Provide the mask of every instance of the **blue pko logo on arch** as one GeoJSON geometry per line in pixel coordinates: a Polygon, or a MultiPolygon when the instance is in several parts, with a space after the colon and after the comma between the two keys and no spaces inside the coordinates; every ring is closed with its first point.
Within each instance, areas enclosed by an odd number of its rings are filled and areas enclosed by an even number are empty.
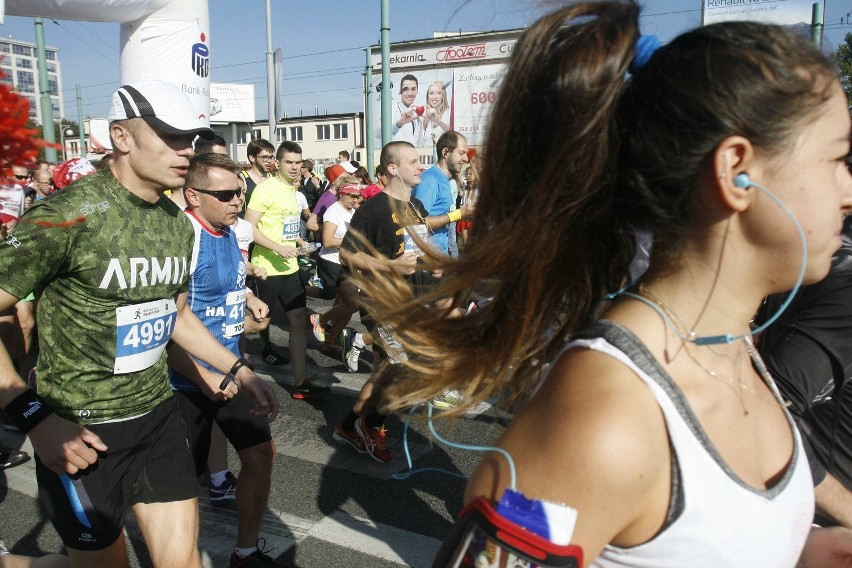
{"type": "Polygon", "coordinates": [[[191,52],[191,66],[196,75],[203,78],[208,76],[209,72],[209,47],[204,43],[205,39],[205,34],[202,33],[200,38],[201,42],[193,44],[191,52]]]}

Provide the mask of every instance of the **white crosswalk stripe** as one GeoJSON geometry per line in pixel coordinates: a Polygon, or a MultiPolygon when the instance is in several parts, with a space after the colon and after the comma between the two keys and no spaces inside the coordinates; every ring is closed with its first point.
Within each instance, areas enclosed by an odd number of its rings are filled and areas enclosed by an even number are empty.
{"type": "MultiPolygon", "coordinates": [[[[269,507],[264,514],[259,535],[275,558],[307,538],[314,538],[402,566],[428,567],[440,545],[440,541],[423,535],[353,516],[343,511],[337,511],[317,521],[306,519],[269,507]]],[[[290,436],[278,436],[276,440],[277,453],[281,456],[300,459],[321,465],[354,471],[380,479],[386,479],[404,468],[404,463],[395,461],[396,468],[369,460],[354,452],[343,452],[316,437],[305,438],[300,441],[290,436]]],[[[236,539],[237,511],[235,507],[214,507],[208,503],[206,488],[199,488],[199,517],[200,523],[199,546],[204,568],[227,566],[236,539]]],[[[8,488],[37,499],[38,495],[34,460],[5,471],[8,488]]],[[[125,529],[129,537],[136,542],[142,542],[142,537],[132,513],[128,513],[125,529]]],[[[430,450],[427,444],[411,444],[409,448],[414,460],[430,450]]],[[[401,441],[391,441],[392,451],[402,454],[401,441]]],[[[32,455],[32,447],[28,438],[21,449],[32,455]]],[[[285,425],[284,431],[292,431],[298,424],[285,425]]]]}

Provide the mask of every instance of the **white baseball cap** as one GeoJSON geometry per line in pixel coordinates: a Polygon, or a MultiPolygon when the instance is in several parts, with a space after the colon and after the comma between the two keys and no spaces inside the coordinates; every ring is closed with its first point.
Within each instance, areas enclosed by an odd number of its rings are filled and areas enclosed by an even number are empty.
{"type": "Polygon", "coordinates": [[[143,80],[121,86],[113,96],[108,116],[108,122],[137,118],[143,118],[153,129],[169,134],[195,134],[206,139],[211,139],[216,135],[203,121],[185,93],[173,84],[158,80],[143,80]]]}

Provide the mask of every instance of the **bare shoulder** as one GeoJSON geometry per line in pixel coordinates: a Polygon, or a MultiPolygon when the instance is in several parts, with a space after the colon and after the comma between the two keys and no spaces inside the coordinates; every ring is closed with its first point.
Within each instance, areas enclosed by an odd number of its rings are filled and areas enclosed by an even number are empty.
{"type": "MultiPolygon", "coordinates": [[[[660,408],[646,386],[629,368],[610,356],[585,349],[574,349],[562,355],[555,363],[546,381],[530,402],[514,419],[497,445],[512,454],[517,470],[518,488],[528,496],[565,503],[580,511],[577,533],[583,547],[596,552],[630,528],[646,522],[648,512],[657,510],[661,498],[663,512],[667,505],[670,456],[665,424],[660,408]]],[[[504,458],[494,452],[483,459],[467,487],[467,500],[483,495],[496,501],[509,484],[508,464],[504,458]]]]}

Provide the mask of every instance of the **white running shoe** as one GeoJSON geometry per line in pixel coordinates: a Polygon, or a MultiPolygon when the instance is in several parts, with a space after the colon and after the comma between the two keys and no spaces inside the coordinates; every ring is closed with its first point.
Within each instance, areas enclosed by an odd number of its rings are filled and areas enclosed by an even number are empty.
{"type": "Polygon", "coordinates": [[[389,361],[392,365],[404,363],[408,360],[408,356],[404,348],[401,344],[392,334],[390,329],[382,325],[378,325],[377,328],[378,333],[384,348],[388,356],[389,361]]]}
{"type": "Polygon", "coordinates": [[[435,407],[445,409],[454,408],[463,402],[463,397],[461,393],[454,389],[450,389],[432,399],[431,404],[435,407]]]}

